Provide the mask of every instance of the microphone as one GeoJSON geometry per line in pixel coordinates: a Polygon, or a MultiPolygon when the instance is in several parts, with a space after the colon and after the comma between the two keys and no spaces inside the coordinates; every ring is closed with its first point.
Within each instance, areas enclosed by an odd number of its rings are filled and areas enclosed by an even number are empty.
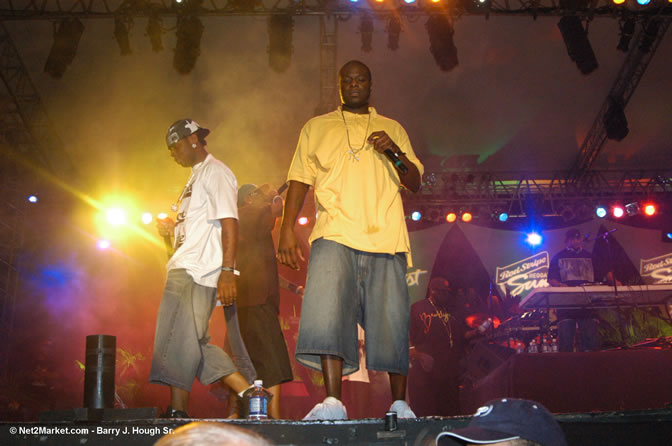
{"type": "Polygon", "coordinates": [[[398,154],[394,152],[390,149],[387,149],[383,152],[394,165],[396,168],[404,174],[408,173],[408,168],[404,163],[399,157],[398,154]]]}
{"type": "Polygon", "coordinates": [[[609,234],[614,232],[618,229],[617,228],[613,228],[613,229],[607,231],[601,234],[599,234],[595,237],[598,238],[605,238],[609,236],[609,234]]]}

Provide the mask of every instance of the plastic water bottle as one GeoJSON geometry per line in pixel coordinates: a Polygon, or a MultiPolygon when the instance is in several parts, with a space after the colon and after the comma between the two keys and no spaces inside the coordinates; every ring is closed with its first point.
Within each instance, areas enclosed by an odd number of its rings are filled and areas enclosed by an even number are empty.
{"type": "Polygon", "coordinates": [[[249,419],[268,419],[268,397],[269,393],[263,388],[263,380],[254,380],[254,388],[249,397],[249,419]]]}

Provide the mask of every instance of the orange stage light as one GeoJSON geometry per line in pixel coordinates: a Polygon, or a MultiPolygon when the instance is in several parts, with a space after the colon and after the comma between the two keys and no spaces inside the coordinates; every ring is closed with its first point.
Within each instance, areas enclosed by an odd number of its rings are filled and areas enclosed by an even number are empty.
{"type": "Polygon", "coordinates": [[[471,213],[469,212],[464,212],[461,217],[462,221],[465,222],[469,222],[471,221],[473,217],[471,213]]]}
{"type": "Polygon", "coordinates": [[[452,223],[456,221],[457,217],[457,216],[455,213],[451,212],[446,215],[446,220],[448,223],[452,223]]]}

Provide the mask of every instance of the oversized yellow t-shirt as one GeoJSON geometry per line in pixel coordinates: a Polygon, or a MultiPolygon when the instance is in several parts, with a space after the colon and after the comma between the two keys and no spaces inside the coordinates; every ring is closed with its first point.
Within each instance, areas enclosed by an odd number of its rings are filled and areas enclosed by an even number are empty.
{"type": "Polygon", "coordinates": [[[384,130],[406,155],[422,174],[424,169],[413,151],[407,134],[398,122],[380,115],[370,106],[368,114],[356,114],[343,111],[337,110],[314,118],[307,122],[301,132],[298,144],[288,175],[288,179],[314,186],[316,207],[318,214],[316,223],[309,239],[310,243],[319,238],[329,239],[355,249],[369,252],[393,254],[400,252],[410,253],[410,245],[400,193],[401,183],[394,165],[382,154],[378,153],[366,140],[372,132],[384,130]]]}

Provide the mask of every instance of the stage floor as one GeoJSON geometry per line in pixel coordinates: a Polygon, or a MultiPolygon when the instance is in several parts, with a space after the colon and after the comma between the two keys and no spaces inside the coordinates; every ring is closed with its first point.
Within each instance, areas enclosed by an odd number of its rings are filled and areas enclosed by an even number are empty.
{"type": "MultiPolygon", "coordinates": [[[[42,422],[0,422],[0,445],[5,446],[21,445],[30,446],[108,445],[151,446],[163,435],[180,426],[192,421],[202,421],[228,423],[255,431],[278,445],[378,445],[431,446],[440,432],[466,426],[470,417],[439,418],[433,417],[404,420],[398,420],[398,430],[386,431],[383,419],[369,419],[338,421],[309,421],[272,420],[262,421],[211,419],[204,420],[188,419],[175,420],[161,419],[138,419],[114,420],[109,418],[120,418],[118,411],[116,415],[89,413],[88,417],[95,421],[81,420],[81,413],[72,415],[80,419],[67,416],[74,411],[49,412],[42,422]],[[63,421],[57,421],[52,418],[64,414],[63,421]]],[[[569,446],[601,446],[672,445],[672,408],[661,410],[564,414],[556,416],[566,434],[569,446]]]]}

